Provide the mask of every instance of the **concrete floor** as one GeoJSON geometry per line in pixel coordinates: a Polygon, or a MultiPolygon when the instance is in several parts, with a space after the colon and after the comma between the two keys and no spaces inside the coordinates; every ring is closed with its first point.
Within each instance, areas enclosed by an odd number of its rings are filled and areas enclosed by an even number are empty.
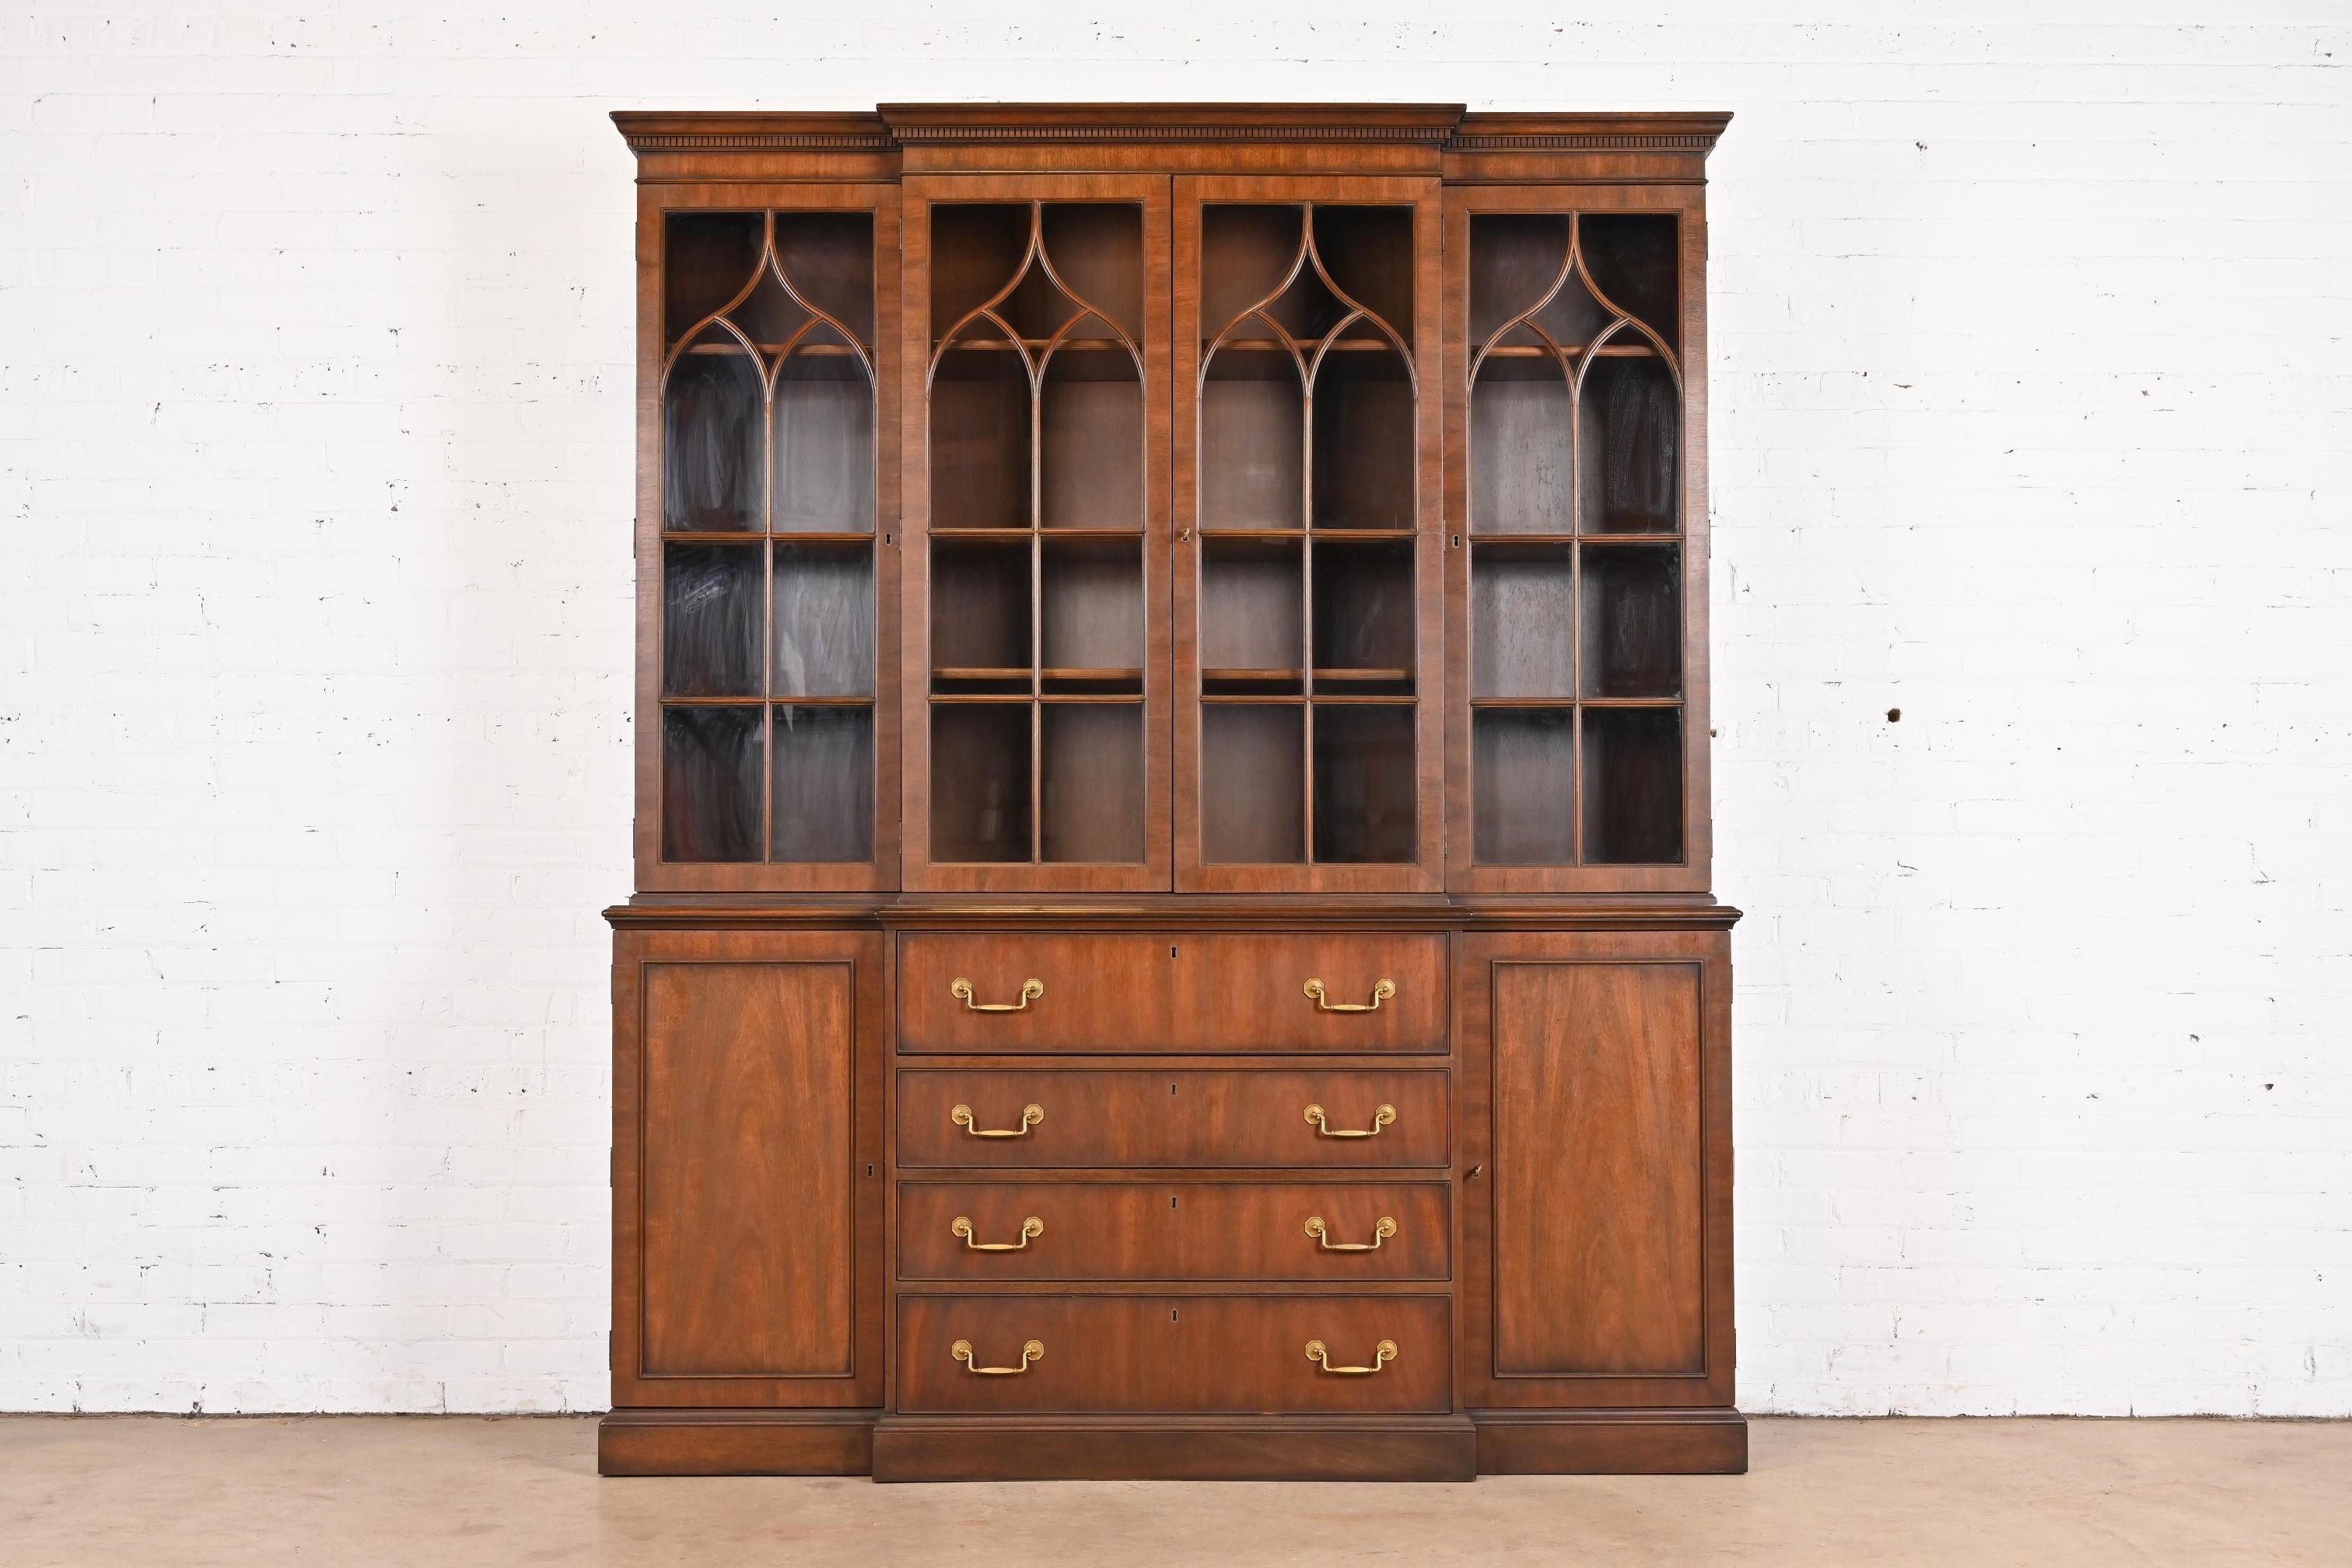
{"type": "Polygon", "coordinates": [[[0,1417],[0,1563],[11,1568],[126,1564],[840,1564],[861,1568],[1077,1564],[1208,1565],[1743,1563],[1829,1564],[2352,1563],[2352,1424],[2247,1424],[2194,1421],[1759,1421],[1753,1431],[1753,1473],[1744,1478],[1490,1478],[1471,1485],[1382,1486],[1116,1483],[878,1487],[862,1479],[598,1480],[592,1419],[0,1417]]]}

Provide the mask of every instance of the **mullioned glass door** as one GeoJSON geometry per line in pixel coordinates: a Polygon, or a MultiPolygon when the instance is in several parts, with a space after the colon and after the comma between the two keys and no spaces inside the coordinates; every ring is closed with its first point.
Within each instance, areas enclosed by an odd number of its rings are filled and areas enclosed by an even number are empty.
{"type": "Polygon", "coordinates": [[[1387,891],[1433,888],[1439,879],[1442,677],[1438,523],[1437,213],[1433,181],[1180,179],[1177,206],[1177,590],[1174,616],[1180,691],[1176,826],[1180,888],[1237,891],[1387,891]]]}

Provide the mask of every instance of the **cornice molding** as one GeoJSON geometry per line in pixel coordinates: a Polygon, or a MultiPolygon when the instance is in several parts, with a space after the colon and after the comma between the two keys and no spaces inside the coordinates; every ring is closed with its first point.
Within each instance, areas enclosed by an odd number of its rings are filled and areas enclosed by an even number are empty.
{"type": "Polygon", "coordinates": [[[1727,113],[1469,113],[1458,105],[1110,104],[884,105],[872,113],[801,112],[616,111],[612,117],[634,153],[803,152],[876,154],[899,152],[909,146],[976,147],[991,145],[1241,143],[1402,145],[1451,152],[1637,152],[1706,155],[1731,117],[1727,113]]]}

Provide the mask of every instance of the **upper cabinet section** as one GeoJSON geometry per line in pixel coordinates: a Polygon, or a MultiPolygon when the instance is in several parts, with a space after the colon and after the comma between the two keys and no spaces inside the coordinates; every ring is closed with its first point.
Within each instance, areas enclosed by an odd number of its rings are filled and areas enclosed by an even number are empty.
{"type": "Polygon", "coordinates": [[[1723,115],[1467,115],[1455,106],[891,106],[872,114],[616,114],[638,163],[637,873],[645,891],[1398,893],[1703,891],[1707,879],[1703,164],[1723,115]]]}

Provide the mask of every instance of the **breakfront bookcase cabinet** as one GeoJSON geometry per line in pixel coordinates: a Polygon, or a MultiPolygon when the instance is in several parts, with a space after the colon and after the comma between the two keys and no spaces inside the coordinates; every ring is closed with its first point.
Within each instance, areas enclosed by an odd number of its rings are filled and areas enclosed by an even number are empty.
{"type": "Polygon", "coordinates": [[[614,1402],[599,1444],[606,1473],[870,1473],[878,1478],[1466,1478],[1482,1471],[1740,1470],[1747,1436],[1733,1399],[1728,910],[1709,894],[1704,163],[1725,115],[1465,113],[1454,106],[888,106],[876,113],[616,114],[638,165],[637,886],[615,926],[614,1402]]]}

